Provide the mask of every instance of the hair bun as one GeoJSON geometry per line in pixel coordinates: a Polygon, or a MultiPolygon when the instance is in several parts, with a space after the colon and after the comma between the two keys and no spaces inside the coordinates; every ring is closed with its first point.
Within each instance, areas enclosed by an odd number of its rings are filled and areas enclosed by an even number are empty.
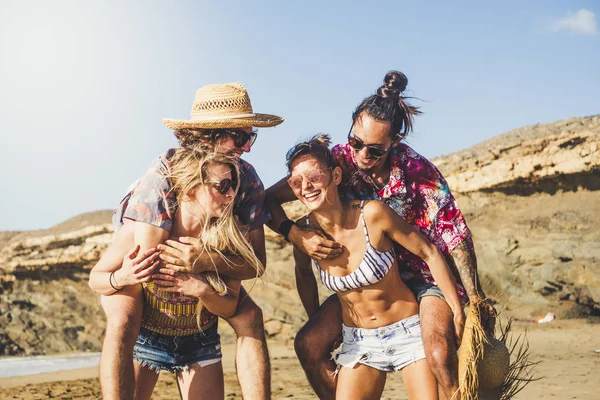
{"type": "Polygon", "coordinates": [[[309,142],[314,142],[325,147],[329,147],[331,143],[331,136],[328,134],[323,133],[319,133],[311,138],[309,142]]]}
{"type": "Polygon", "coordinates": [[[377,93],[381,96],[385,98],[398,98],[406,88],[408,83],[408,79],[404,73],[397,71],[389,71],[384,78],[384,84],[378,89],[377,93]]]}

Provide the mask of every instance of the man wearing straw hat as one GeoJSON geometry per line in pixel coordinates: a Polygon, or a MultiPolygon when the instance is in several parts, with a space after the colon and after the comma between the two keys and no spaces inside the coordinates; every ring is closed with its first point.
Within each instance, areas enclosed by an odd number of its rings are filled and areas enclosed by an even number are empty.
{"type": "MultiPolygon", "coordinates": [[[[264,206],[264,187],[254,168],[239,157],[250,150],[256,138],[253,128],[277,126],[284,120],[276,115],[254,113],[246,89],[240,83],[207,85],[197,91],[189,120],[163,119],[164,124],[174,132],[182,147],[209,148],[239,159],[240,188],[235,200],[234,212],[242,225],[248,226],[250,241],[258,258],[266,265],[265,243],[263,225],[270,217],[264,206]]],[[[165,154],[153,163],[159,168],[150,168],[121,203],[115,214],[115,218],[127,218],[147,223],[138,225],[144,230],[143,237],[150,238],[136,254],[130,253],[128,263],[139,264],[153,254],[154,248],[158,248],[163,265],[175,273],[199,273],[216,268],[219,273],[241,280],[255,278],[257,272],[240,257],[227,255],[227,260],[220,254],[204,251],[203,245],[197,238],[183,237],[177,241],[167,240],[177,202],[172,196],[172,184],[161,169],[168,168],[169,162],[165,154]]],[[[104,399],[133,399],[133,350],[138,334],[142,313],[141,289],[139,284],[121,287],[113,280],[111,284],[118,294],[102,296],[102,304],[107,316],[107,328],[101,359],[100,374],[104,399]]],[[[261,310],[242,289],[236,315],[227,319],[237,335],[236,366],[244,399],[270,399],[270,368],[261,310]]]]}

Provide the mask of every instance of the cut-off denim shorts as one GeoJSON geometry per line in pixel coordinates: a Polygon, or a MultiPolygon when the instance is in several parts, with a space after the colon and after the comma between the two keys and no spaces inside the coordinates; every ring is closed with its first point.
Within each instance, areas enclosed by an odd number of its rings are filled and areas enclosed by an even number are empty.
{"type": "Polygon", "coordinates": [[[141,327],[134,349],[133,358],[143,366],[158,373],[163,369],[173,373],[179,370],[187,370],[190,364],[196,363],[203,367],[219,362],[222,358],[220,337],[217,331],[217,323],[200,333],[187,336],[166,336],[141,327]]]}
{"type": "Polygon", "coordinates": [[[374,329],[366,329],[343,326],[343,342],[341,350],[332,357],[338,365],[337,373],[341,367],[353,368],[358,363],[386,372],[391,372],[400,370],[414,362],[425,358],[421,332],[419,316],[415,315],[395,323],[374,329]]]}

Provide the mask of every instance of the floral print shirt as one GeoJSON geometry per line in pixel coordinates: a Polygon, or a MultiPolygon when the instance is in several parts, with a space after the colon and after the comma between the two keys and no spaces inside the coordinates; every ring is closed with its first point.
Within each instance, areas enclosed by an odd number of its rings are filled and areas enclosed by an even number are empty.
{"type": "MultiPolygon", "coordinates": [[[[440,249],[453,271],[457,281],[457,291],[462,301],[466,301],[467,297],[450,254],[455,247],[465,240],[472,246],[470,232],[454,198],[449,189],[446,181],[438,170],[431,162],[404,143],[400,143],[389,155],[390,171],[389,182],[381,189],[368,174],[358,168],[354,154],[349,144],[335,146],[332,151],[343,172],[342,189],[348,199],[376,199],[385,203],[404,219],[415,227],[440,249]]],[[[419,279],[434,284],[435,282],[427,264],[421,259],[398,245],[396,254],[401,268],[401,275],[404,280],[419,279]]]]}

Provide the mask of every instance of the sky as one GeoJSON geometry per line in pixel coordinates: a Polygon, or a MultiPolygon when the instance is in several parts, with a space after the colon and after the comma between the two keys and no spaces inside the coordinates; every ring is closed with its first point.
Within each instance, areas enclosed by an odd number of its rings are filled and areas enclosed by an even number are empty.
{"type": "Polygon", "coordinates": [[[465,149],[481,141],[522,126],[600,113],[600,2],[580,1],[429,2],[267,1],[52,1],[0,0],[0,189],[0,231],[45,229],[83,212],[115,208],[131,182],[140,177],[152,159],[178,143],[162,122],[163,117],[188,119],[196,88],[212,83],[240,82],[247,86],[255,112],[277,114],[287,119],[279,127],[259,130],[258,140],[245,159],[254,165],[266,187],[285,176],[284,157],[286,150],[300,140],[322,131],[331,134],[335,143],[343,142],[351,124],[351,113],[363,98],[377,91],[387,70],[400,70],[408,76],[408,94],[422,111],[407,142],[418,152],[429,158],[465,149]]]}

